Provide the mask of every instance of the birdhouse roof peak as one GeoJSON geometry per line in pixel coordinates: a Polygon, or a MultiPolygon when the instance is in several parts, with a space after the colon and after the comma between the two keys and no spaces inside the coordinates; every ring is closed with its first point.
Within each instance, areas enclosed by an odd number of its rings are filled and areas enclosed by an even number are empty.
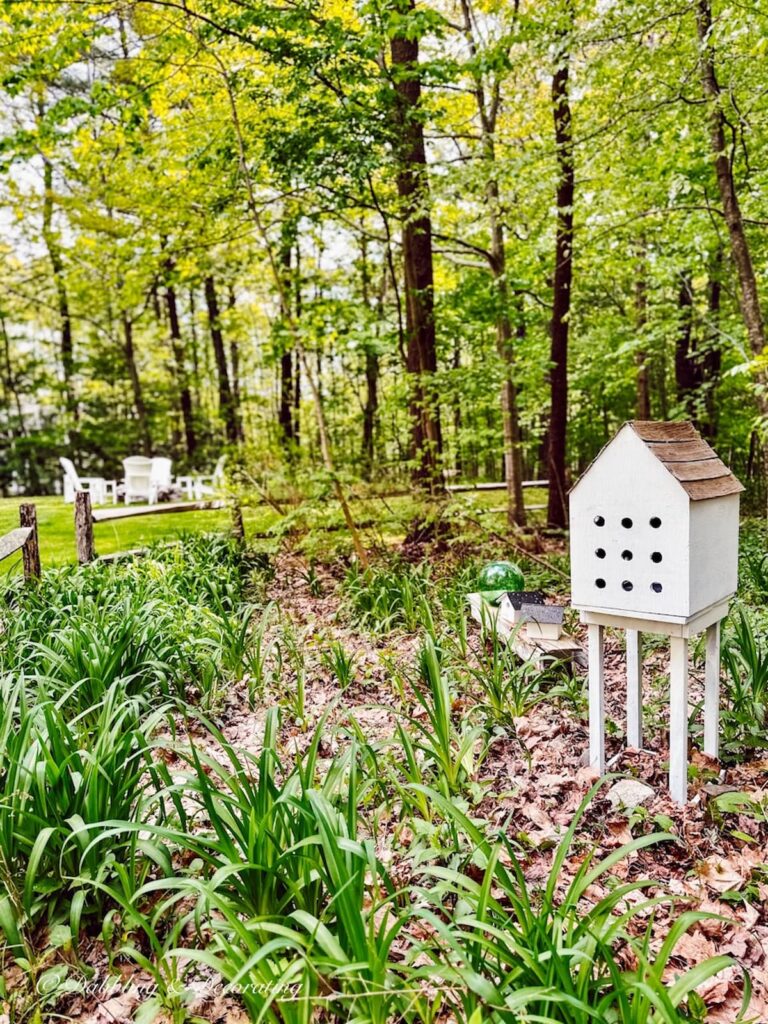
{"type": "Polygon", "coordinates": [[[651,421],[633,420],[625,423],[615,436],[604,447],[580,478],[574,488],[587,476],[602,454],[624,430],[631,430],[683,489],[692,501],[704,500],[739,493],[745,488],[690,422],[684,421],[651,421]]]}
{"type": "Polygon", "coordinates": [[[634,420],[626,424],[679,483],[691,500],[697,501],[738,493],[744,490],[743,486],[691,423],[686,421],[665,422],[634,420]]]}

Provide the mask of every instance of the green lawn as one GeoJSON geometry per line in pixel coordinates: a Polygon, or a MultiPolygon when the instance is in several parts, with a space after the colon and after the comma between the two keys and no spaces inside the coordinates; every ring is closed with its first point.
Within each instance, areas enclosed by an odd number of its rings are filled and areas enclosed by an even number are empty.
{"type": "MultiPolygon", "coordinates": [[[[228,510],[145,516],[94,525],[96,550],[99,555],[140,547],[161,539],[173,539],[184,533],[197,533],[227,529],[230,521],[228,510]]],[[[60,496],[49,497],[0,499],[0,535],[19,526],[18,509],[21,501],[31,501],[37,507],[42,568],[49,568],[75,562],[74,505],[64,503],[60,496]]],[[[246,530],[265,530],[274,518],[266,509],[245,510],[246,530]]],[[[20,553],[0,565],[0,572],[18,572],[21,558],[20,553]]]]}

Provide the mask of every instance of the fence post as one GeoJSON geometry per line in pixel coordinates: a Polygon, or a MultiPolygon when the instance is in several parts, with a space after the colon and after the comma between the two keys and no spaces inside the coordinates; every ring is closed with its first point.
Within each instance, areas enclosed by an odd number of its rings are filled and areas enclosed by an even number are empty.
{"type": "Polygon", "coordinates": [[[242,546],[245,542],[245,531],[242,510],[239,500],[235,499],[231,506],[232,535],[237,543],[242,546]]]}
{"type": "Polygon", "coordinates": [[[75,509],[74,513],[77,555],[79,563],[83,564],[93,561],[95,557],[94,544],[93,523],[90,494],[86,491],[76,491],[75,496],[75,509]]]}
{"type": "Polygon", "coordinates": [[[31,527],[31,532],[22,548],[23,570],[25,579],[39,579],[41,575],[41,570],[38,535],[36,505],[29,503],[21,503],[19,509],[20,527],[31,527]]]}

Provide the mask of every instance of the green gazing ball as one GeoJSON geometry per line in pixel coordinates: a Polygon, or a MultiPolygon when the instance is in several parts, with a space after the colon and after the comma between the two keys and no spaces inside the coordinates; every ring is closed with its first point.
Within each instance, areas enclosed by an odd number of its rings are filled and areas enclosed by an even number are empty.
{"type": "Polygon", "coordinates": [[[524,589],[524,578],[520,567],[513,562],[500,560],[487,563],[480,571],[478,578],[477,590],[482,593],[488,600],[495,601],[506,591],[519,591],[524,589]]]}

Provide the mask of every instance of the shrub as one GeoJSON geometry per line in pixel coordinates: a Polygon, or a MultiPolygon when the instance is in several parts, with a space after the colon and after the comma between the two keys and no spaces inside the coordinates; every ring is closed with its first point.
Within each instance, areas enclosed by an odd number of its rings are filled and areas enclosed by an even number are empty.
{"type": "Polygon", "coordinates": [[[0,669],[13,674],[21,672],[36,679],[46,694],[67,692],[84,707],[95,704],[112,683],[122,679],[130,693],[200,697],[208,707],[216,697],[219,675],[240,678],[249,655],[249,625],[253,611],[243,604],[253,565],[234,544],[215,536],[189,538],[184,545],[157,546],[143,559],[112,564],[99,563],[46,573],[39,587],[32,590],[16,583],[6,594],[0,613],[7,626],[0,639],[0,669]]]}
{"type": "Polygon", "coordinates": [[[674,838],[661,832],[634,839],[596,863],[593,854],[584,857],[568,883],[562,877],[579,822],[602,781],[586,796],[558,848],[543,890],[532,890],[527,885],[513,846],[504,835],[494,844],[449,800],[436,791],[429,798],[473,840],[485,866],[480,879],[445,867],[430,867],[423,873],[432,880],[423,917],[432,927],[434,938],[421,944],[420,952],[431,964],[418,973],[424,982],[444,987],[449,1009],[458,1020],[516,1022],[534,1020],[563,1024],[584,1024],[596,1020],[636,1024],[672,1024],[689,1020],[685,1001],[702,982],[735,962],[728,956],[714,956],[666,984],[662,977],[681,937],[696,921],[713,915],[689,912],[677,916],[659,950],[652,953],[653,909],[672,898],[640,896],[650,881],[611,882],[612,868],[639,849],[674,838]],[[583,900],[590,887],[602,880],[609,892],[593,905],[583,900]],[[619,954],[623,946],[629,954],[623,961],[619,954]]]}
{"type": "MultiPolygon", "coordinates": [[[[25,946],[22,932],[31,930],[41,917],[52,921],[87,881],[102,879],[132,845],[131,858],[137,855],[136,836],[113,843],[108,856],[91,845],[109,819],[146,823],[151,817],[152,796],[161,787],[158,770],[150,754],[152,735],[166,716],[163,707],[151,713],[142,699],[130,696],[121,682],[110,685],[97,705],[69,711],[66,697],[60,701],[32,699],[24,684],[4,679],[0,689],[0,927],[16,953],[25,946]]],[[[97,908],[79,902],[77,914],[97,908]]]]}
{"type": "Polygon", "coordinates": [[[350,618],[360,626],[375,633],[387,633],[399,627],[409,632],[416,632],[422,622],[420,612],[422,599],[426,596],[429,579],[429,567],[413,567],[404,563],[391,568],[373,567],[362,571],[356,563],[348,570],[343,583],[344,606],[350,618]]]}
{"type": "Polygon", "coordinates": [[[721,714],[722,756],[724,760],[736,761],[757,749],[768,747],[768,647],[764,638],[757,633],[751,620],[741,608],[731,619],[730,628],[722,646],[722,658],[726,671],[724,694],[725,699],[721,714]]]}

